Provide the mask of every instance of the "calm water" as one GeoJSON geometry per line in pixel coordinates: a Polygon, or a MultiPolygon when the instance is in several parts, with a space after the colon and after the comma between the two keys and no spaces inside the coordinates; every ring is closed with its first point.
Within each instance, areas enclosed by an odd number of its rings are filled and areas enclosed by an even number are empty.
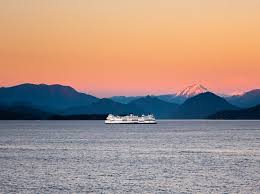
{"type": "Polygon", "coordinates": [[[161,121],[156,125],[106,125],[101,121],[0,121],[0,193],[84,193],[88,192],[99,193],[223,193],[260,193],[260,121],[161,121]]]}

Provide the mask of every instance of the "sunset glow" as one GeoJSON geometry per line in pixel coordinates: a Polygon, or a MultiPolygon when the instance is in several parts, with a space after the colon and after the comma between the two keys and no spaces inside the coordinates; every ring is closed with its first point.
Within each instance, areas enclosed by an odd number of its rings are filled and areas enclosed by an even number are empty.
{"type": "Polygon", "coordinates": [[[260,87],[260,0],[221,0],[217,1],[205,0],[186,0],[182,1],[168,0],[133,0],[129,1],[115,0],[78,0],[74,1],[62,0],[28,0],[24,1],[16,0],[0,0],[0,68],[0,86],[10,86],[25,82],[69,85],[79,90],[99,96],[154,94],[173,93],[188,85],[195,83],[201,83],[210,89],[220,93],[231,93],[237,91],[245,91],[260,87]]]}

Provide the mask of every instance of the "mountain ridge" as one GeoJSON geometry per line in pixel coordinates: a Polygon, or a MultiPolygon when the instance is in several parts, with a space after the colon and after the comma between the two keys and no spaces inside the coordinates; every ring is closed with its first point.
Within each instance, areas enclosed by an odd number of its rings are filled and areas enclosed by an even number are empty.
{"type": "Polygon", "coordinates": [[[161,118],[165,118],[163,119],[170,118],[171,118],[172,113],[176,110],[179,105],[175,103],[170,103],[162,100],[154,96],[149,96],[148,94],[148,96],[140,98],[130,102],[129,105],[137,107],[141,110],[142,110],[142,114],[152,114],[156,116],[154,117],[161,118]]]}
{"type": "Polygon", "coordinates": [[[222,98],[211,92],[206,92],[197,95],[188,99],[181,105],[179,107],[174,116],[174,118],[185,119],[203,119],[210,115],[222,110],[231,110],[236,109],[238,108],[234,106],[229,103],[223,98],[222,98]]]}
{"type": "Polygon", "coordinates": [[[260,104],[260,89],[254,89],[249,91],[248,91],[244,93],[241,95],[237,95],[229,97],[226,98],[227,101],[230,102],[230,103],[243,108],[248,108],[253,106],[257,106],[255,105],[260,104]]]}
{"type": "Polygon", "coordinates": [[[50,109],[54,110],[57,109],[61,109],[67,107],[79,105],[88,105],[95,101],[99,100],[97,97],[76,91],[75,89],[69,86],[65,86],[57,84],[50,85],[44,84],[31,84],[27,83],[25,84],[21,84],[16,86],[8,87],[4,87],[0,88],[0,104],[5,104],[9,105],[17,103],[22,104],[31,104],[34,106],[40,107],[43,109],[50,109]]]}
{"type": "MultiPolygon", "coordinates": [[[[23,111],[27,119],[30,117],[34,118],[32,112],[39,116],[39,118],[46,113],[54,115],[105,115],[110,113],[120,115],[133,113],[139,115],[153,113],[158,119],[203,119],[217,112],[228,110],[237,110],[239,106],[235,106],[230,100],[237,100],[238,103],[240,99],[243,103],[253,104],[259,102],[260,90],[258,89],[247,92],[243,95],[234,97],[231,99],[221,97],[211,92],[204,92],[186,99],[181,104],[175,103],[175,94],[161,95],[136,96],[127,103],[122,103],[106,98],[100,99],[94,96],[79,92],[70,86],[65,86],[57,84],[48,85],[46,84],[31,84],[27,83],[11,87],[0,87],[0,106],[3,116],[5,112],[10,115],[17,115],[23,119],[23,111]]],[[[75,117],[66,117],[61,118],[77,118],[75,117]]],[[[79,117],[82,118],[89,118],[88,116],[86,117],[79,117]]]]}

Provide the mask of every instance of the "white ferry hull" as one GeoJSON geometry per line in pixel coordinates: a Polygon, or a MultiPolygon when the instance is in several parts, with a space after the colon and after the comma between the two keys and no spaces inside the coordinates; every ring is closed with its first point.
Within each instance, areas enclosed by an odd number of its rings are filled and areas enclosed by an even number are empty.
{"type": "Polygon", "coordinates": [[[105,123],[106,124],[157,124],[157,122],[155,121],[110,121],[106,120],[105,123]]]}
{"type": "Polygon", "coordinates": [[[106,124],[155,124],[157,123],[153,115],[146,115],[148,116],[142,115],[141,117],[137,116],[136,116],[132,114],[125,116],[115,116],[111,114],[110,113],[105,121],[106,124]]]}

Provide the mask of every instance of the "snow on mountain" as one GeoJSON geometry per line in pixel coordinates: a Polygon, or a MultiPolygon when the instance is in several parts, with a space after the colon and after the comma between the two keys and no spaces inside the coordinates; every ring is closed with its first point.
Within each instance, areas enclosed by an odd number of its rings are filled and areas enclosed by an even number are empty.
{"type": "Polygon", "coordinates": [[[189,86],[185,88],[185,89],[178,92],[176,96],[180,97],[184,97],[188,98],[194,96],[195,96],[202,93],[208,92],[208,89],[203,86],[200,84],[196,84],[189,86]]]}

